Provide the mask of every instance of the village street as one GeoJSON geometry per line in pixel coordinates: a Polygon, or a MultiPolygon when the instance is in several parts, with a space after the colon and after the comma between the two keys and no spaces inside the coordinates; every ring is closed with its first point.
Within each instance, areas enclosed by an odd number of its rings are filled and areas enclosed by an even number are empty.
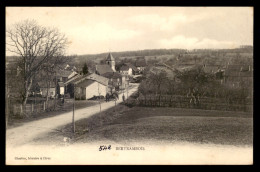
{"type": "MultiPolygon", "coordinates": [[[[7,129],[6,134],[6,146],[9,147],[15,147],[25,145],[29,145],[33,143],[33,139],[40,136],[57,129],[57,127],[62,126],[68,124],[72,122],[72,112],[67,112],[60,115],[35,121],[29,122],[18,127],[10,129],[7,129]]],[[[75,121],[85,118],[87,118],[99,112],[100,108],[99,104],[93,106],[81,109],[76,109],[75,114],[75,121]]],[[[113,101],[109,101],[111,102],[104,102],[101,106],[103,111],[110,108],[115,106],[115,102],[113,101]]],[[[129,89],[128,94],[128,96],[132,95],[133,93],[137,91],[138,85],[139,84],[133,84],[131,89],[129,89]]],[[[119,96],[119,100],[116,101],[117,104],[123,101],[122,98],[122,92],[119,96]]]]}

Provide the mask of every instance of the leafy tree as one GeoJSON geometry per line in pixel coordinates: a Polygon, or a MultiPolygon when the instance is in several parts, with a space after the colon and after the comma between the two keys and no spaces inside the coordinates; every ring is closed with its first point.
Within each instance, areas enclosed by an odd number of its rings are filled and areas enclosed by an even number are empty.
{"type": "Polygon", "coordinates": [[[88,67],[86,63],[85,62],[83,67],[82,70],[83,75],[89,74],[88,73],[88,67]]]}

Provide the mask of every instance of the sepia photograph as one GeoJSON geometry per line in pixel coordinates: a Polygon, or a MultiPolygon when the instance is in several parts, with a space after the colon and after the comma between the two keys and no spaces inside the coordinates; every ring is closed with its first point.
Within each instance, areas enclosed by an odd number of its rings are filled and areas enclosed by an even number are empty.
{"type": "Polygon", "coordinates": [[[157,7],[143,6],[111,7],[5,7],[5,116],[6,122],[5,165],[253,165],[253,75],[254,71],[253,58],[253,35],[254,7],[172,7],[157,7]]]}

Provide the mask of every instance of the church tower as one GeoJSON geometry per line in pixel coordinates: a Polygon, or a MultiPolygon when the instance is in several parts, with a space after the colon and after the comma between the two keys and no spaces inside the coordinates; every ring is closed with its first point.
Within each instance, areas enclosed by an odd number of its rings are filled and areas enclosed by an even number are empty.
{"type": "Polygon", "coordinates": [[[115,68],[115,60],[111,53],[110,52],[106,59],[106,64],[109,65],[114,72],[116,71],[115,68]]]}

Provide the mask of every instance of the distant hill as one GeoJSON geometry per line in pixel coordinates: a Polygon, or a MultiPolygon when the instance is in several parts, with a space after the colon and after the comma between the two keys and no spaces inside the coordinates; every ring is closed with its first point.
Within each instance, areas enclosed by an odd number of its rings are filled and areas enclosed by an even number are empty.
{"type": "MultiPolygon", "coordinates": [[[[214,54],[215,55],[218,53],[227,53],[231,54],[236,53],[253,53],[253,46],[248,46],[239,48],[231,49],[196,49],[192,50],[180,49],[152,49],[133,51],[113,52],[111,52],[113,56],[116,60],[119,58],[132,58],[143,57],[145,56],[149,58],[149,57],[153,57],[158,56],[160,57],[169,55],[174,56],[182,54],[193,54],[210,55],[214,54]]],[[[109,52],[105,52],[107,53],[79,55],[75,57],[76,62],[80,63],[84,62],[88,60],[92,60],[98,63],[106,58],[109,52]]]]}
{"type": "MultiPolygon", "coordinates": [[[[243,53],[247,53],[252,54],[253,52],[253,46],[241,46],[243,47],[232,49],[196,49],[192,50],[180,49],[150,49],[133,51],[113,52],[111,52],[113,56],[116,60],[124,58],[131,58],[135,59],[139,57],[143,57],[150,58],[158,57],[159,58],[167,56],[174,57],[180,55],[188,54],[193,55],[198,54],[203,55],[207,55],[212,56],[210,55],[216,56],[220,53],[228,54],[243,53]]],[[[89,60],[91,60],[97,63],[98,63],[106,58],[109,52],[105,52],[105,53],[96,54],[76,55],[74,57],[74,62],[77,64],[81,64],[89,60]]],[[[17,57],[15,56],[7,56],[5,61],[12,61],[17,59],[17,57]]]]}

